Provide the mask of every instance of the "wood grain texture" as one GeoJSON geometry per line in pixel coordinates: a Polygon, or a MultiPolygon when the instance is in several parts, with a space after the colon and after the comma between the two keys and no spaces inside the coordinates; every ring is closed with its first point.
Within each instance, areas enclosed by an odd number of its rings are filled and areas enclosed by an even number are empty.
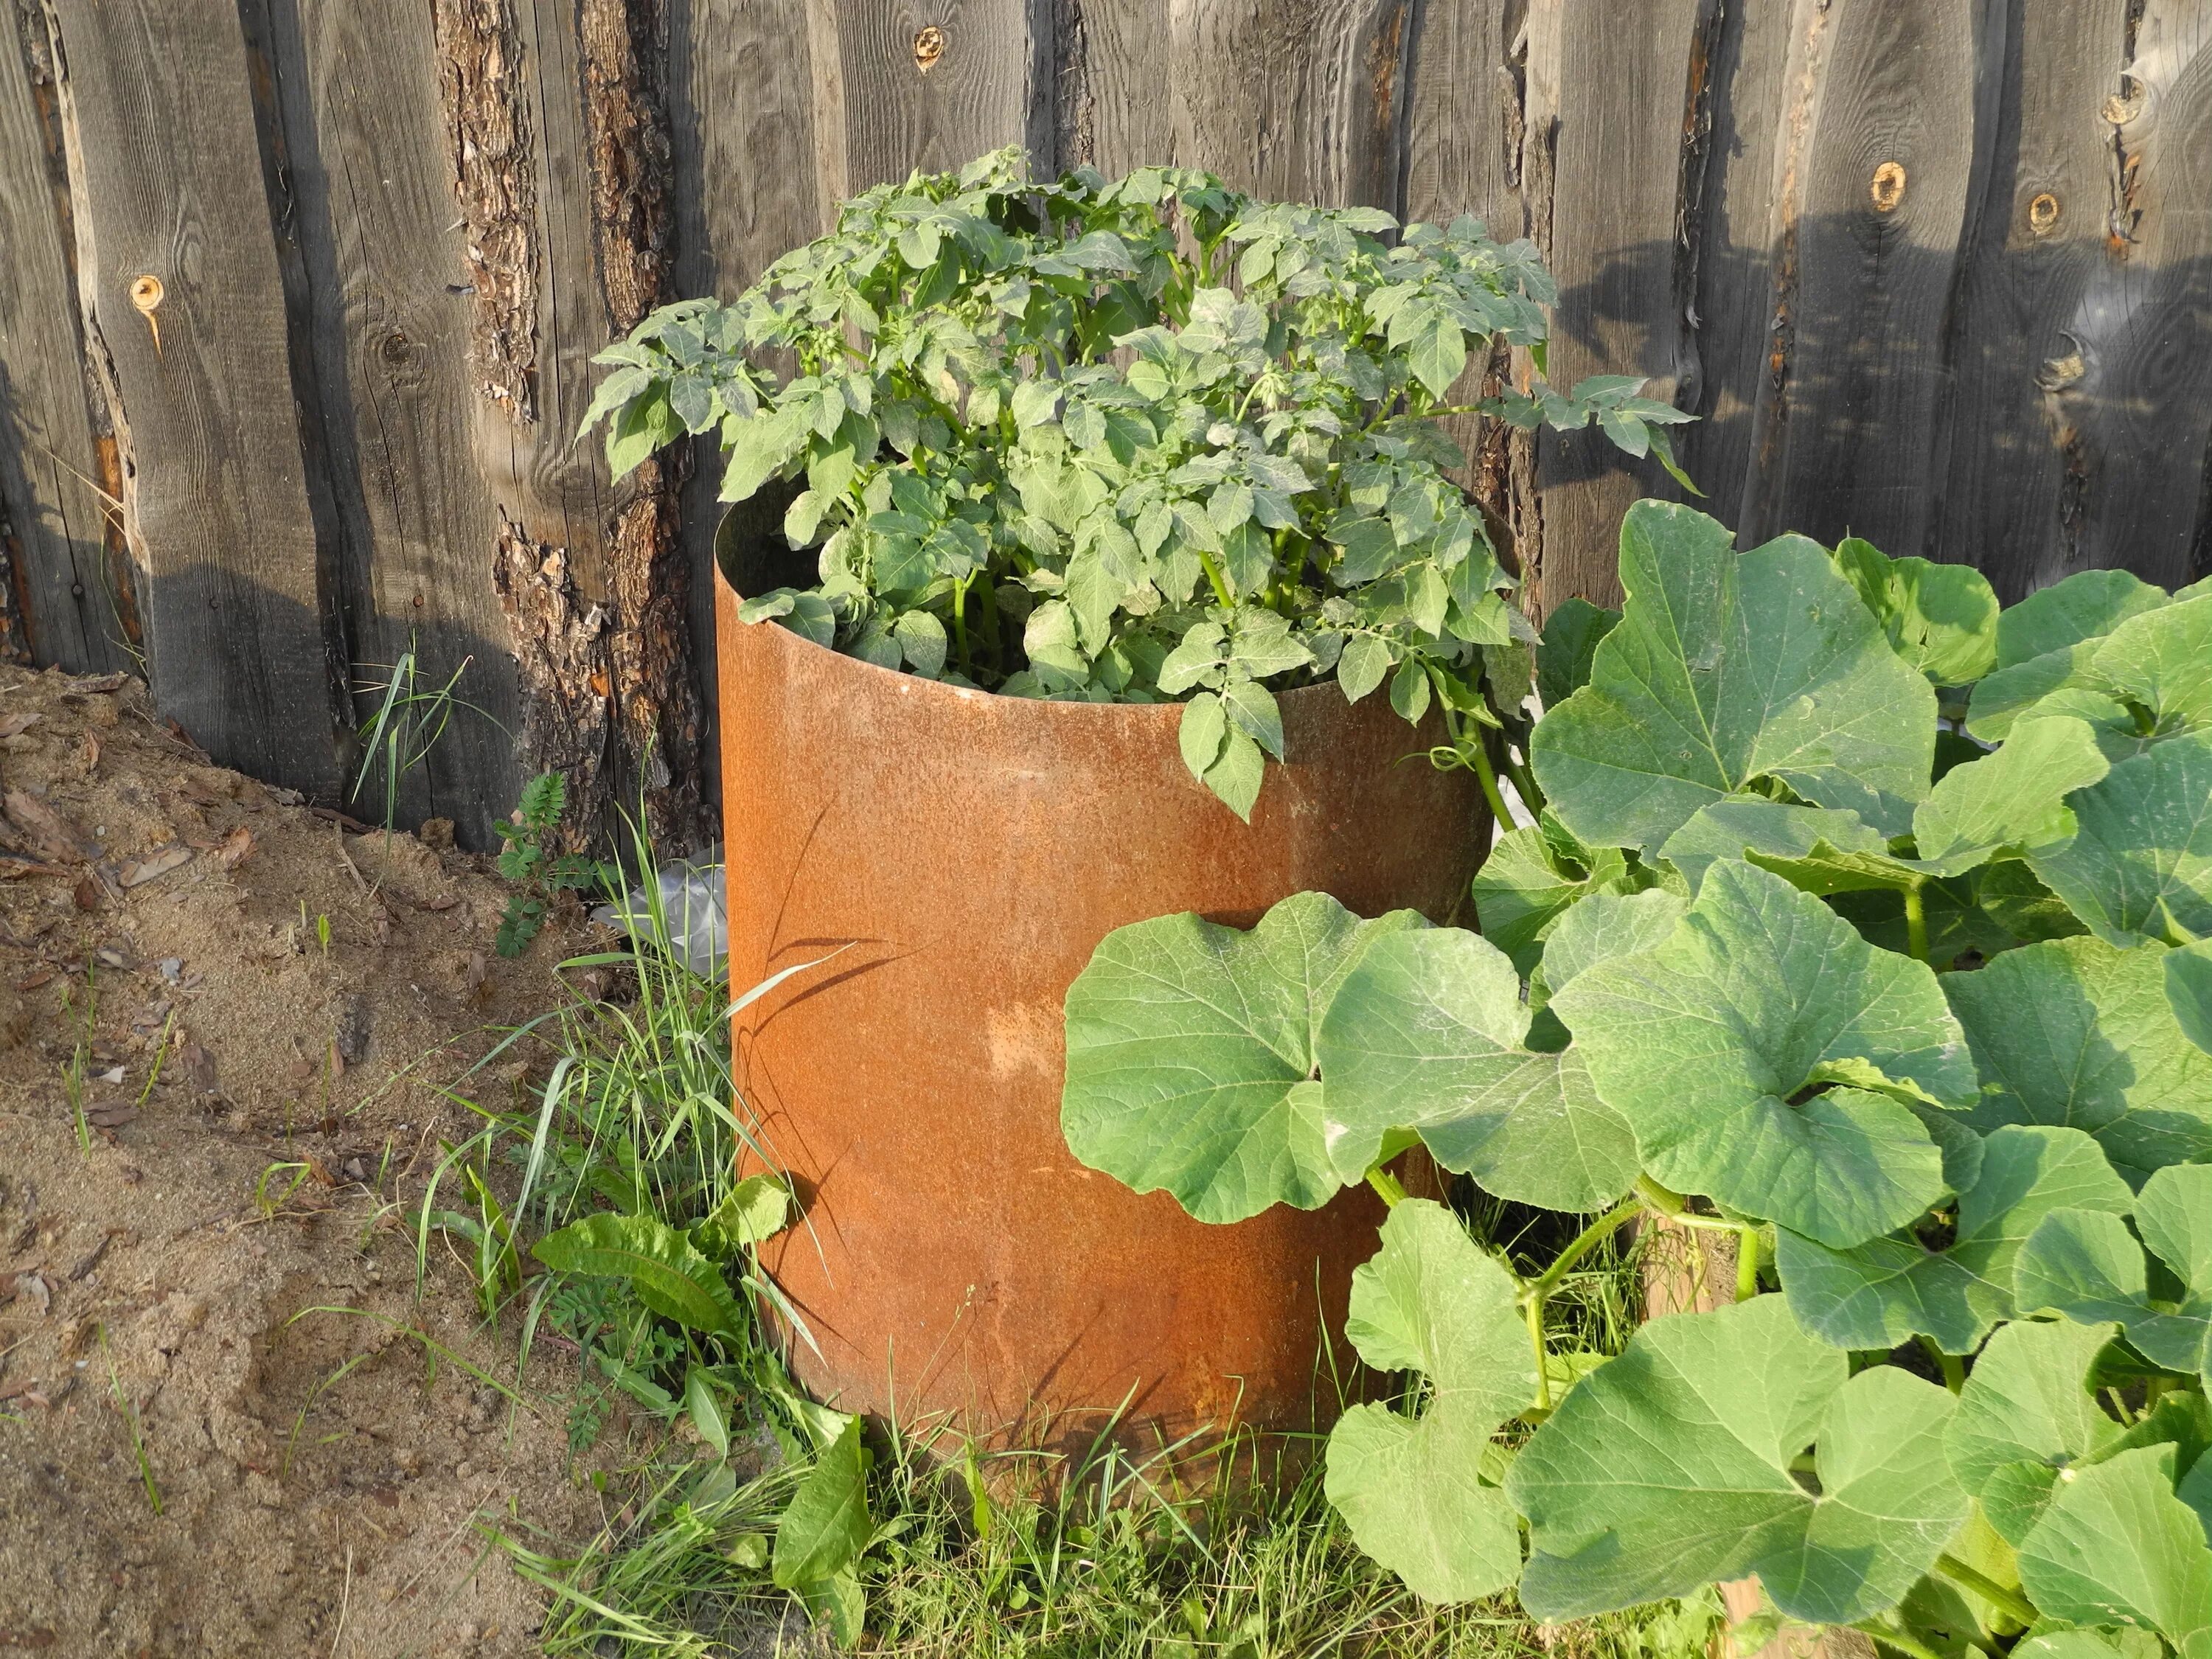
{"type": "Polygon", "coordinates": [[[288,328],[239,17],[230,8],[167,6],[154,0],[58,0],[64,119],[74,122],[84,186],[76,202],[82,289],[93,351],[112,362],[127,526],[134,554],[149,576],[144,596],[151,685],[159,705],[221,762],[327,799],[338,789],[337,692],[325,672],[315,538],[287,346],[288,328]],[[144,277],[161,284],[150,317],[132,304],[131,289],[144,277]]]}
{"type": "Polygon", "coordinates": [[[1170,9],[1173,116],[1176,161],[1218,173],[1232,186],[1275,199],[1396,208],[1400,204],[1412,0],[1177,0],[1170,9]]]}
{"type": "Polygon", "coordinates": [[[1049,169],[1052,131],[1052,0],[827,0],[834,26],[821,32],[834,38],[842,94],[842,195],[924,172],[954,170],[981,154],[1010,144],[1024,144],[1049,169]]]}
{"type": "Polygon", "coordinates": [[[2206,573],[2212,554],[2212,4],[2206,0],[2147,0],[2136,31],[2133,54],[2112,112],[2125,117],[2112,127],[2106,264],[2084,296],[2072,329],[2086,365],[2076,425],[2091,472],[2077,527],[2065,554],[2029,574],[2039,584],[2075,568],[2124,566],[2170,587],[2206,573]],[[2204,458],[2194,480],[2188,463],[2204,458]]]}
{"type": "Polygon", "coordinates": [[[1418,12],[1407,55],[1402,215],[1408,221],[1449,222],[1462,212],[1483,220],[1496,239],[1510,242],[1523,232],[1520,155],[1523,125],[1520,73],[1513,56],[1521,20],[1504,4],[1466,5],[1432,0],[1418,12]]]}
{"type": "MultiPolygon", "coordinates": [[[[520,787],[512,738],[520,720],[514,672],[490,574],[498,514],[471,455],[473,389],[470,362],[471,295],[459,292],[465,227],[455,227],[435,35],[410,0],[362,0],[347,7],[273,5],[270,33],[277,108],[288,143],[292,223],[308,276],[307,328],[341,535],[341,592],[352,650],[356,723],[372,719],[393,666],[411,650],[426,690],[467,665],[455,694],[483,712],[460,711],[399,793],[398,821],[410,826],[430,816],[453,818],[464,846],[492,845],[490,823],[510,807],[520,787]]],[[[382,816],[382,774],[376,770],[351,809],[364,817],[382,816]]]]}
{"type": "Polygon", "coordinates": [[[1792,248],[1777,287],[1778,368],[1770,374],[1753,423],[1753,455],[1742,516],[1747,542],[1791,529],[1830,542],[1856,533],[1898,555],[1925,552],[1932,538],[1946,337],[1970,190],[1989,160],[2006,10],[1996,0],[1930,0],[1905,7],[1878,0],[1834,0],[1817,57],[1794,82],[1786,120],[1803,135],[1790,190],[1777,192],[1792,248]]]}
{"type": "MultiPolygon", "coordinates": [[[[668,100],[676,184],[676,288],[679,294],[734,299],[782,254],[826,229],[813,127],[814,99],[806,0],[678,0],[672,16],[668,100]]],[[[703,666],[714,661],[713,542],[720,515],[719,443],[708,437],[697,441],[680,503],[681,532],[690,580],[691,659],[703,666]]],[[[711,726],[720,677],[706,672],[700,685],[711,726]]],[[[720,769],[709,767],[704,782],[718,796],[720,769]]]]}
{"type": "Polygon", "coordinates": [[[1675,431],[1677,459],[1706,495],[1698,506],[1733,526],[1741,526],[1756,391],[1768,372],[1776,314],[1776,234],[1774,207],[1778,173],[1790,157],[1784,142],[1792,33],[1811,27],[1818,0],[1754,0],[1725,6],[1713,67],[1712,134],[1698,210],[1692,322],[1701,371],[1695,423],[1675,431]]]}
{"type": "MultiPolygon", "coordinates": [[[[1532,224],[1548,224],[1547,254],[1560,290],[1549,356],[1551,380],[1565,390],[1590,374],[1628,374],[1650,377],[1646,395],[1695,404],[1698,377],[1696,338],[1688,325],[1691,219],[1684,205],[1686,137],[1702,138],[1719,0],[1546,0],[1558,8],[1544,51],[1557,51],[1547,73],[1532,59],[1531,76],[1556,88],[1556,126],[1546,135],[1532,109],[1532,142],[1549,149],[1548,199],[1532,207],[1532,224]]],[[[1536,599],[1546,609],[1572,594],[1613,603],[1619,523],[1628,505],[1640,495],[1674,493],[1656,465],[1629,464],[1595,428],[1569,435],[1544,432],[1538,446],[1542,536],[1535,574],[1536,599]]]]}
{"type": "Polygon", "coordinates": [[[112,471],[88,398],[65,173],[45,20],[35,9],[0,3],[0,249],[5,250],[7,276],[0,286],[0,507],[6,516],[8,603],[17,647],[34,659],[86,673],[134,665],[131,653],[137,622],[120,546],[100,489],[112,471]]]}
{"type": "Polygon", "coordinates": [[[1169,0],[1058,0],[1054,28],[1054,162],[1060,169],[1090,165],[1111,179],[1145,165],[1164,165],[1176,160],[1174,107],[1165,85],[1173,66],[1173,35],[1169,0]]]}

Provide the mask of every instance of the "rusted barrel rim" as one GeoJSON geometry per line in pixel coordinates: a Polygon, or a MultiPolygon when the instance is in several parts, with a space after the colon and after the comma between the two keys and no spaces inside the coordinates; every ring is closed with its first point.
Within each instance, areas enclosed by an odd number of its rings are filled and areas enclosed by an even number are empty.
{"type": "MultiPolygon", "coordinates": [[[[1183,701],[1144,703],[1123,702],[1092,702],[1085,701],[1010,696],[985,690],[957,687],[901,670],[888,669],[851,654],[824,647],[793,629],[783,629],[799,650],[835,657],[857,672],[890,677],[914,689],[913,695],[942,696],[963,701],[987,699],[1006,705],[1036,710],[1040,720],[1048,721],[1138,717],[1170,726],[1170,714],[1178,724],[1183,701]]],[[[1274,692],[1286,716],[1325,693],[1342,696],[1341,688],[1334,679],[1274,692]]],[[[714,580],[741,604],[745,598],[730,580],[720,557],[715,558],[714,580]]],[[[751,627],[781,627],[780,622],[766,621],[739,625],[751,627]]]]}

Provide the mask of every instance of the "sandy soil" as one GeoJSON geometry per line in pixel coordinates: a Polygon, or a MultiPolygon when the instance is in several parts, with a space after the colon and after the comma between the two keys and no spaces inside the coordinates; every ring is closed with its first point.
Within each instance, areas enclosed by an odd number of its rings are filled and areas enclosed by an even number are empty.
{"type": "MultiPolygon", "coordinates": [[[[0,1649],[75,1655],[516,1655],[533,1653],[539,1601],[483,1535],[493,1518],[577,1541],[597,1529],[602,1502],[566,1443],[562,1356],[541,1342],[515,1406],[449,1362],[428,1367],[423,1337],[507,1382],[516,1376],[514,1333],[482,1329],[459,1267],[433,1249],[428,1294],[416,1304],[410,1215],[444,1138],[469,1133],[474,1119],[435,1091],[491,1044],[489,1027],[550,1006],[554,964],[577,944],[579,921],[563,916],[518,961],[490,949],[505,891],[475,859],[406,836],[363,836],[207,760],[152,713],[137,681],[73,679],[0,665],[0,1649]],[[83,1138],[64,1075],[82,1048],[83,1138]]],[[[481,1099],[521,1087],[520,1069],[505,1065],[470,1085],[481,1099]]]]}

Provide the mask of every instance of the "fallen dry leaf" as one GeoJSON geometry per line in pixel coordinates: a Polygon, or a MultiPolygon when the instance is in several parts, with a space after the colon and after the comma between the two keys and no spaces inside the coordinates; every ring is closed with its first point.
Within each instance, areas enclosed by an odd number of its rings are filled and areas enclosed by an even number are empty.
{"type": "Polygon", "coordinates": [[[84,1110],[87,1121],[94,1127],[106,1129],[120,1127],[136,1121],[141,1115],[137,1108],[119,1102],[90,1106],[84,1110]]]}
{"type": "Polygon", "coordinates": [[[87,856],[82,840],[66,817],[42,799],[24,788],[9,788],[0,801],[0,815],[9,821],[27,848],[35,857],[49,862],[80,862],[87,856]]]}
{"type": "Polygon", "coordinates": [[[53,981],[58,975],[58,969],[46,969],[35,972],[15,982],[14,988],[19,992],[27,992],[40,988],[53,981]]]}
{"type": "Polygon", "coordinates": [[[62,865],[36,861],[7,855],[0,855],[0,879],[9,879],[33,875],[66,876],[69,872],[68,867],[62,865]]]}
{"type": "Polygon", "coordinates": [[[76,679],[71,684],[71,689],[81,692],[100,693],[111,692],[120,689],[131,677],[122,672],[112,672],[100,676],[76,679]]]}
{"type": "Polygon", "coordinates": [[[251,855],[254,847],[253,836],[244,824],[234,826],[216,845],[212,854],[215,862],[223,869],[234,869],[251,855]]]}
{"type": "Polygon", "coordinates": [[[72,896],[75,905],[81,912],[93,912],[100,908],[101,894],[100,884],[88,872],[81,876],[75,885],[72,896]]]}
{"type": "Polygon", "coordinates": [[[192,1091],[200,1094],[213,1094],[218,1091],[217,1073],[212,1056],[207,1048],[197,1042],[191,1042],[176,1049],[173,1064],[177,1076],[192,1091]]]}
{"type": "Polygon", "coordinates": [[[188,847],[172,846],[125,866],[119,875],[120,884],[126,889],[135,887],[176,870],[190,861],[193,854],[188,847]]]}
{"type": "Polygon", "coordinates": [[[0,716],[0,739],[14,737],[27,730],[45,718],[44,714],[30,712],[20,712],[0,716]]]}

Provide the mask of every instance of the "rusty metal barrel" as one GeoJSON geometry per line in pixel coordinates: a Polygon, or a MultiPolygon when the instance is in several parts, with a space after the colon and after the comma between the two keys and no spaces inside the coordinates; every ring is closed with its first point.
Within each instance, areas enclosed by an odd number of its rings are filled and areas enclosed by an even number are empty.
{"type": "Polygon", "coordinates": [[[1178,705],[1099,705],[1000,697],[888,671],[819,647],[779,625],[743,623],[728,574],[717,572],[719,673],[732,984],[739,993],[781,969],[830,956],[734,1018],[738,1088],[775,1159],[791,1174],[805,1216],[763,1258],[811,1337],[789,1345],[799,1379],[825,1400],[902,1422],[947,1413],[963,1431],[1000,1441],[1034,1435],[1041,1415],[1060,1442],[1087,1437],[1126,1402],[1127,1432],[1176,1434],[1204,1424],[1304,1427],[1314,1421],[1317,1362],[1340,1325],[1352,1269],[1373,1252],[1380,1206],[1363,1187],[1310,1213],[1281,1206],[1235,1226],[1200,1224],[1164,1193],[1139,1195],[1075,1162],[1060,1132],[1063,995],[1104,934],[1124,924],[1182,909],[1244,926],[1293,891],[1325,890],[1362,915],[1410,905],[1441,921],[1463,896],[1489,824],[1472,779],[1408,757],[1436,738],[1407,727],[1378,696],[1351,707],[1333,684],[1282,695],[1289,763],[1272,765],[1249,827],[1192,778],[1177,751],[1178,705]]]}

